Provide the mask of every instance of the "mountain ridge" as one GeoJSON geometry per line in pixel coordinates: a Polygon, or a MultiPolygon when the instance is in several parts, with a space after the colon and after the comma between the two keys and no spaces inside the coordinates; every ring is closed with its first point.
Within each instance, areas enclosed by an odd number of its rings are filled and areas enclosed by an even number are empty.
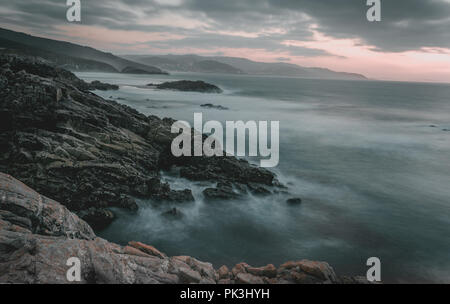
{"type": "Polygon", "coordinates": [[[196,72],[201,72],[239,74],[278,76],[299,77],[308,78],[331,79],[360,80],[368,80],[366,76],[356,73],[334,71],[326,68],[312,67],[305,67],[294,64],[282,62],[269,62],[271,63],[253,61],[247,58],[218,56],[201,56],[193,54],[177,55],[169,54],[167,55],[122,55],[122,57],[131,60],[145,64],[145,63],[154,65],[169,71],[196,72]],[[221,71],[208,69],[198,70],[198,63],[205,62],[214,62],[216,67],[222,65],[230,71],[223,69],[221,71]]]}
{"type": "Polygon", "coordinates": [[[104,52],[88,46],[79,45],[75,43],[39,37],[3,28],[0,28],[0,45],[3,49],[2,52],[13,51],[22,54],[38,56],[51,61],[58,61],[64,65],[68,65],[67,69],[72,70],[80,70],[77,66],[80,64],[85,67],[81,70],[97,70],[109,72],[121,72],[127,69],[134,69],[144,71],[149,74],[168,74],[157,67],[142,64],[119,57],[111,53],[104,52]]]}

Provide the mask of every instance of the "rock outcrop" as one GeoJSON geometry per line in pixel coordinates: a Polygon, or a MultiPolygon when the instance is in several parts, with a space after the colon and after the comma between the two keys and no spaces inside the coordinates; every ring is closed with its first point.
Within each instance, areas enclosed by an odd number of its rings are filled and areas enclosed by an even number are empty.
{"type": "Polygon", "coordinates": [[[186,256],[169,257],[152,246],[137,242],[131,242],[126,246],[120,246],[97,237],[88,224],[59,203],[40,194],[9,175],[0,173],[0,283],[70,283],[65,276],[71,265],[67,266],[68,258],[78,258],[80,262],[81,281],[76,283],[166,283],[175,284],[179,283],[222,284],[236,283],[247,284],[280,283],[362,283],[365,279],[348,277],[339,278],[327,263],[303,260],[295,262],[288,262],[277,268],[273,265],[258,268],[241,263],[233,267],[231,271],[224,265],[217,270],[211,264],[186,256]]]}
{"type": "Polygon", "coordinates": [[[95,228],[103,227],[114,219],[114,214],[105,208],[116,207],[134,210],[138,208],[134,198],[144,198],[158,201],[187,202],[195,200],[190,189],[174,190],[160,178],[160,171],[175,166],[180,168],[180,176],[192,180],[229,183],[241,189],[255,183],[273,187],[277,185],[275,175],[267,170],[251,166],[248,162],[231,157],[173,157],[170,151],[171,142],[177,134],[171,134],[171,126],[175,121],[169,118],[161,119],[155,116],[146,116],[131,108],[111,100],[106,100],[90,92],[92,86],[106,88],[105,84],[98,82],[89,84],[79,79],[71,72],[51,66],[46,62],[36,59],[10,55],[0,55],[0,171],[10,174],[48,197],[52,197],[79,215],[95,228]]]}
{"type": "Polygon", "coordinates": [[[164,90],[169,90],[186,91],[190,92],[213,93],[222,93],[222,90],[218,87],[212,84],[207,83],[203,81],[194,81],[182,80],[180,81],[165,82],[160,84],[148,84],[148,86],[153,87],[157,89],[164,90]]]}
{"type": "Polygon", "coordinates": [[[229,108],[219,105],[215,105],[210,103],[206,103],[208,104],[204,104],[200,105],[200,107],[212,109],[223,110],[229,110],[229,108]]]}
{"type": "Polygon", "coordinates": [[[88,89],[93,90],[100,90],[104,91],[111,90],[118,90],[120,86],[106,83],[103,83],[99,81],[95,80],[90,83],[88,89]]]}

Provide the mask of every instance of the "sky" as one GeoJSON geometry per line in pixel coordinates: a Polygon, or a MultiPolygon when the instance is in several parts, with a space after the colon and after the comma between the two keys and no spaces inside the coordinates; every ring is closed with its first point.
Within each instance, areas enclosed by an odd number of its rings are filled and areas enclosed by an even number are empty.
{"type": "Polygon", "coordinates": [[[388,80],[450,82],[450,0],[381,0],[381,22],[367,22],[366,13],[369,8],[364,0],[81,0],[81,22],[69,23],[66,18],[67,5],[65,0],[0,0],[0,27],[23,32],[34,35],[86,45],[117,54],[189,54],[242,57],[257,61],[270,62],[287,62],[309,67],[323,67],[338,71],[360,73],[370,78],[388,80]]]}

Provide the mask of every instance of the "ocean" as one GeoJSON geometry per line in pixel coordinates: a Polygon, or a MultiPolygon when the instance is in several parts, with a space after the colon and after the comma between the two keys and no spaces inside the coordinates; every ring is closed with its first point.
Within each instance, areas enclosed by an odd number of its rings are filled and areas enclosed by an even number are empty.
{"type": "Polygon", "coordinates": [[[161,173],[174,189],[192,188],[196,202],[191,204],[159,204],[139,199],[140,210],[136,213],[113,209],[118,218],[106,229],[97,234],[103,238],[122,244],[135,240],[150,244],[169,255],[188,255],[212,263],[216,267],[244,262],[256,267],[271,263],[277,265],[289,260],[310,259],[328,261],[340,275],[366,275],[368,257],[381,258],[381,279],[387,283],[450,282],[450,131],[450,97],[450,84],[365,81],[319,80],[263,76],[178,73],[167,75],[134,75],[107,73],[76,73],[79,77],[87,81],[97,80],[120,85],[119,91],[94,91],[98,95],[130,106],[145,114],[193,122],[194,112],[203,112],[203,120],[280,121],[280,164],[273,170],[281,182],[288,186],[290,194],[277,194],[266,197],[249,197],[241,200],[217,202],[205,202],[201,191],[212,184],[205,182],[193,182],[178,178],[176,170],[161,173]],[[222,88],[223,94],[209,94],[154,90],[140,87],[147,84],[181,79],[206,81],[222,88]],[[178,220],[168,219],[160,213],[177,206],[185,216],[178,220]],[[290,206],[285,202],[288,197],[302,197],[301,206],[290,206]],[[224,106],[229,110],[208,109],[199,106],[206,103],[224,106]]]}

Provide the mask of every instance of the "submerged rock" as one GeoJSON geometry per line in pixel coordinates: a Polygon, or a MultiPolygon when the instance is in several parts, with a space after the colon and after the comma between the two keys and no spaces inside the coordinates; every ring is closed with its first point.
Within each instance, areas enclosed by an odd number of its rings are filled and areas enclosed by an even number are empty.
{"type": "Polygon", "coordinates": [[[218,87],[212,84],[207,83],[203,81],[194,81],[183,80],[179,81],[166,82],[159,84],[148,84],[148,86],[153,87],[157,89],[164,90],[190,91],[192,92],[213,93],[222,93],[222,90],[218,87]]]}
{"type": "Polygon", "coordinates": [[[300,205],[302,203],[302,199],[300,198],[289,198],[291,199],[287,199],[286,202],[291,205],[300,205]]]}
{"type": "Polygon", "coordinates": [[[173,208],[169,210],[162,213],[162,215],[166,217],[166,218],[175,219],[179,219],[183,217],[184,216],[182,212],[178,209],[177,208],[173,208]]]}

